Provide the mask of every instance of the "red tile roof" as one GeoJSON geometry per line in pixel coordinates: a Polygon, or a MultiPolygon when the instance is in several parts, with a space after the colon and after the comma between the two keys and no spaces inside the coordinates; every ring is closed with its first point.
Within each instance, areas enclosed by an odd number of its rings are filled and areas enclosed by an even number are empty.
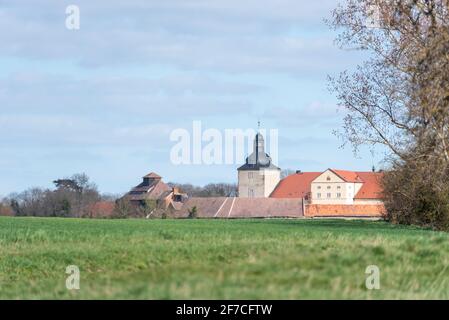
{"type": "Polygon", "coordinates": [[[384,217],[385,213],[385,209],[384,205],[380,204],[370,205],[327,205],[307,204],[305,210],[305,216],[308,217],[367,217],[384,217]]]}
{"type": "Polygon", "coordinates": [[[6,206],[1,204],[1,201],[0,203],[0,216],[14,216],[14,212],[10,206],[6,206]]]}
{"type": "Polygon", "coordinates": [[[114,214],[115,206],[115,202],[111,201],[99,201],[88,206],[87,209],[88,216],[94,218],[106,217],[110,217],[114,214]]]}
{"type": "MultiPolygon", "coordinates": [[[[311,190],[311,182],[320,175],[323,173],[321,172],[303,172],[299,173],[293,174],[280,181],[270,196],[272,198],[304,198],[311,190]]],[[[380,199],[382,191],[380,181],[383,174],[378,172],[359,172],[340,170],[329,169],[347,182],[355,183],[353,182],[364,183],[354,198],[357,199],[380,199]]]]}
{"type": "Polygon", "coordinates": [[[270,196],[272,198],[302,198],[306,196],[311,190],[311,182],[323,172],[302,172],[300,173],[292,174],[281,180],[270,196]]]}
{"type": "Polygon", "coordinates": [[[381,180],[383,176],[383,173],[377,172],[357,172],[357,175],[363,180],[363,184],[361,188],[355,196],[354,199],[378,199],[382,198],[381,180]]]}
{"type": "Polygon", "coordinates": [[[162,177],[157,174],[153,172],[152,172],[148,174],[143,177],[144,178],[149,178],[158,179],[162,179],[160,178],[162,177]]]}
{"type": "Polygon", "coordinates": [[[358,182],[362,182],[357,173],[358,172],[343,170],[329,169],[346,182],[351,182],[353,183],[358,182]]]}

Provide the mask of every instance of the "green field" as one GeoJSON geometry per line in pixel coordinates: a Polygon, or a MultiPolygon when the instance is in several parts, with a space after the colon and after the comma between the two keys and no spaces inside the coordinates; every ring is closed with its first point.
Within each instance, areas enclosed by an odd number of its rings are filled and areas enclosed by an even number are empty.
{"type": "Polygon", "coordinates": [[[393,226],[384,222],[331,220],[105,220],[45,218],[16,218],[0,217],[0,299],[92,299],[300,299],[319,298],[349,299],[449,298],[449,234],[408,227],[393,226]],[[380,269],[381,290],[367,290],[365,286],[365,270],[368,265],[377,265],[380,269]],[[80,291],[68,291],[65,286],[67,265],[77,265],[81,271],[80,291]]]}

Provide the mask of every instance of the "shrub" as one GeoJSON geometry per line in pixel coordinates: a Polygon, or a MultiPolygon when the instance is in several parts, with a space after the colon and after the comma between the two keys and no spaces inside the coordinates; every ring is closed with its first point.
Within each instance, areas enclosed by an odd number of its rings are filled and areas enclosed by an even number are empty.
{"type": "Polygon", "coordinates": [[[192,219],[197,218],[197,207],[195,206],[193,207],[192,208],[188,210],[188,214],[189,212],[188,218],[192,219]]]}
{"type": "Polygon", "coordinates": [[[112,215],[111,218],[128,218],[131,214],[133,211],[133,207],[129,200],[124,198],[123,198],[116,201],[114,210],[112,215]]]}
{"type": "Polygon", "coordinates": [[[409,161],[394,165],[393,170],[386,173],[383,180],[384,195],[384,199],[387,212],[387,218],[393,223],[418,225],[431,228],[437,230],[449,230],[449,185],[447,182],[449,179],[449,173],[447,169],[441,168],[438,164],[431,161],[417,162],[409,159],[409,161]]]}

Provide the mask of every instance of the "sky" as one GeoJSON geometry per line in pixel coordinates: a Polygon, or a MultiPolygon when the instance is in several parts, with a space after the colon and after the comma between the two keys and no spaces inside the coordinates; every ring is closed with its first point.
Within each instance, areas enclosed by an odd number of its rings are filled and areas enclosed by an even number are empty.
{"type": "Polygon", "coordinates": [[[53,180],[84,172],[106,193],[123,193],[140,182],[142,176],[153,171],[161,175],[165,181],[203,185],[214,182],[237,182],[237,168],[241,163],[217,165],[175,165],[169,157],[175,143],[169,139],[173,130],[181,128],[191,132],[194,121],[200,121],[204,129],[213,128],[219,130],[256,128],[259,120],[262,128],[279,130],[278,165],[283,169],[321,171],[330,168],[365,171],[379,165],[380,155],[363,149],[355,156],[350,146],[341,149],[342,141],[332,133],[341,128],[344,110],[338,110],[336,98],[327,90],[327,76],[353,68],[365,58],[363,52],[339,49],[333,42],[337,34],[323,22],[337,4],[336,0],[309,1],[303,0],[126,0],[90,1],[32,0],[0,1],[0,196],[32,187],[51,187],[53,180]],[[67,5],[76,5],[80,10],[80,25],[78,31],[66,28],[67,5]]]}

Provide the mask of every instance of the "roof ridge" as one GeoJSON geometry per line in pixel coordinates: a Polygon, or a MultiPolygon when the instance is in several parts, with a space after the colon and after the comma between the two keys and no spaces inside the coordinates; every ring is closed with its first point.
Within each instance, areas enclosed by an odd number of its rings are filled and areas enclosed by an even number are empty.
{"type": "Polygon", "coordinates": [[[362,183],[363,182],[364,182],[362,178],[358,175],[356,171],[346,170],[344,170],[336,169],[329,168],[327,169],[331,171],[346,182],[357,182],[357,179],[360,179],[362,183]],[[353,179],[348,179],[350,178],[346,177],[341,173],[350,173],[355,175],[354,181],[350,181],[353,179]]]}
{"type": "Polygon", "coordinates": [[[148,173],[148,174],[143,177],[145,178],[162,178],[161,176],[154,172],[152,172],[148,173]]]}

